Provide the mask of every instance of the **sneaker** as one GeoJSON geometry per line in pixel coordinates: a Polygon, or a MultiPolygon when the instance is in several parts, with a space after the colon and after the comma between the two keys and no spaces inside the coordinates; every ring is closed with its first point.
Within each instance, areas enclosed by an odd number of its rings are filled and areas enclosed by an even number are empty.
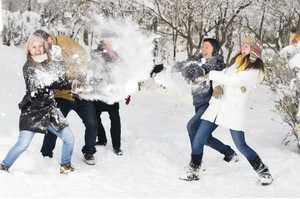
{"type": "Polygon", "coordinates": [[[226,155],[223,159],[224,161],[229,162],[237,162],[239,159],[237,154],[235,152],[233,155],[226,157],[226,155]]]}
{"type": "Polygon", "coordinates": [[[95,165],[96,163],[96,161],[93,154],[86,154],[88,153],[84,154],[84,162],[89,165],[95,165]]]}
{"type": "Polygon", "coordinates": [[[123,155],[123,151],[120,149],[114,149],[114,152],[115,154],[121,156],[119,155],[123,155]]]}
{"type": "Polygon", "coordinates": [[[0,165],[0,170],[2,170],[8,172],[8,168],[3,165],[0,165]]]}
{"type": "Polygon", "coordinates": [[[60,169],[60,173],[63,174],[67,174],[74,171],[75,169],[73,165],[70,164],[72,163],[67,163],[62,165],[61,165],[60,169]]]}
{"type": "Polygon", "coordinates": [[[184,172],[181,176],[180,178],[181,180],[190,181],[198,181],[199,179],[199,167],[197,168],[194,167],[190,165],[189,164],[188,168],[186,168],[184,172]]]}
{"type": "Polygon", "coordinates": [[[107,144],[107,142],[102,142],[98,141],[94,144],[97,146],[106,146],[107,144]]]}

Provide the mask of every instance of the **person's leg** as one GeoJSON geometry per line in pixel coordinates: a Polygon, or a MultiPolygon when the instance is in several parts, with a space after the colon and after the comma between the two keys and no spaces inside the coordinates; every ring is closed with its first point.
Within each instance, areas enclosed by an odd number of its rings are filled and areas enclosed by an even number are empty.
{"type": "Polygon", "coordinates": [[[192,146],[192,154],[199,155],[203,155],[204,146],[207,141],[212,135],[212,133],[218,126],[215,124],[206,120],[202,120],[200,125],[195,136],[192,146]]]}
{"type": "Polygon", "coordinates": [[[261,159],[258,155],[253,149],[248,146],[245,140],[245,135],[243,131],[240,131],[230,130],[234,142],[239,151],[245,156],[253,168],[259,176],[262,185],[267,185],[271,184],[273,180],[269,170],[267,166],[263,163],[261,159]]]}
{"type": "Polygon", "coordinates": [[[212,136],[213,135],[209,136],[205,144],[205,145],[210,147],[215,150],[224,155],[224,157],[223,159],[228,162],[229,162],[234,158],[235,160],[233,161],[238,161],[237,156],[237,155],[233,149],[228,145],[226,145],[218,139],[214,137],[212,136]],[[236,156],[235,158],[233,157],[236,156]]]}
{"type": "Polygon", "coordinates": [[[199,171],[201,166],[202,160],[203,155],[204,145],[207,141],[207,140],[211,135],[213,131],[217,128],[217,125],[208,121],[204,120],[202,120],[193,141],[192,146],[192,151],[191,158],[188,169],[185,172],[180,178],[180,179],[190,181],[195,180],[199,180],[199,171]]]}
{"type": "MultiPolygon", "coordinates": [[[[52,133],[48,130],[48,133],[44,135],[43,144],[40,151],[44,157],[48,155],[51,159],[53,156],[53,151],[55,147],[56,143],[57,137],[56,135],[52,133]]],[[[57,106],[61,111],[64,117],[67,117],[68,113],[71,111],[72,107],[72,103],[71,101],[59,98],[56,98],[57,106]]]]}
{"type": "Polygon", "coordinates": [[[254,159],[257,154],[253,149],[248,146],[245,140],[245,135],[243,131],[239,131],[231,130],[230,128],[231,135],[234,142],[234,143],[239,151],[248,159],[246,160],[250,160],[254,159]]]}
{"type": "Polygon", "coordinates": [[[2,163],[0,164],[7,168],[10,168],[12,165],[21,154],[28,148],[35,133],[30,131],[20,131],[19,137],[17,143],[10,149],[2,163]]]}
{"type": "Polygon", "coordinates": [[[195,107],[195,115],[191,118],[187,124],[187,129],[190,140],[191,146],[192,146],[193,141],[201,122],[201,117],[207,108],[209,104],[207,103],[201,106],[195,107]]]}
{"type": "Polygon", "coordinates": [[[76,99],[74,110],[82,120],[82,121],[85,126],[85,134],[84,136],[85,144],[82,148],[82,153],[85,154],[92,154],[96,153],[96,147],[95,147],[97,132],[97,122],[95,109],[94,105],[92,101],[82,100],[76,99]]]}
{"type": "Polygon", "coordinates": [[[121,146],[121,124],[119,112],[119,103],[116,103],[110,106],[110,110],[108,111],[111,122],[111,130],[110,128],[112,143],[113,147],[115,150],[119,150],[121,146]]]}
{"type": "MultiPolygon", "coordinates": [[[[195,108],[196,112],[196,113],[187,124],[187,129],[188,131],[191,144],[192,146],[193,141],[201,122],[201,117],[207,108],[209,104],[210,103],[206,103],[205,105],[199,106],[195,108]]],[[[211,135],[212,136],[209,136],[205,145],[210,147],[216,150],[225,156],[224,159],[224,160],[228,162],[232,159],[234,155],[236,155],[235,151],[228,145],[226,145],[222,142],[211,135]]]]}
{"type": "Polygon", "coordinates": [[[63,142],[61,160],[61,165],[68,164],[72,163],[71,162],[75,140],[73,133],[68,125],[67,127],[66,127],[59,132],[55,131],[53,127],[50,125],[48,128],[49,131],[59,137],[63,142]]]}
{"type": "Polygon", "coordinates": [[[98,140],[96,144],[97,145],[106,145],[107,141],[107,139],[105,129],[102,123],[101,118],[101,116],[102,112],[106,109],[104,109],[106,105],[102,102],[99,101],[95,101],[94,104],[96,110],[97,126],[97,136],[98,140]]]}

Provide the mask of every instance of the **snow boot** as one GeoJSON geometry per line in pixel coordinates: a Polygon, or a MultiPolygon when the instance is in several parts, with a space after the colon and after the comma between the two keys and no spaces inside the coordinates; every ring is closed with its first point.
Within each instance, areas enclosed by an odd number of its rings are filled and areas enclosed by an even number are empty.
{"type": "Polygon", "coordinates": [[[256,171],[260,178],[261,185],[265,186],[266,185],[270,185],[272,183],[273,179],[268,168],[262,161],[258,155],[253,159],[254,160],[249,161],[255,171],[256,171]]]}
{"type": "Polygon", "coordinates": [[[72,163],[67,163],[62,165],[61,165],[60,169],[60,173],[63,174],[67,174],[74,171],[75,169],[73,165],[70,164],[72,163]]]}
{"type": "Polygon", "coordinates": [[[191,181],[195,181],[199,180],[199,172],[201,165],[202,159],[202,155],[196,155],[192,154],[191,156],[191,160],[188,167],[186,168],[184,174],[179,178],[182,180],[191,181]]]}

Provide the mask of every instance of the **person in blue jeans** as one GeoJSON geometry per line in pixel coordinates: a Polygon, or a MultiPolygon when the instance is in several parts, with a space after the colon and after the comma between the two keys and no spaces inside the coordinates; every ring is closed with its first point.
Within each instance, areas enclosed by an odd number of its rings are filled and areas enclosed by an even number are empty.
{"type": "MultiPolygon", "coordinates": [[[[246,107],[249,91],[263,80],[264,72],[264,65],[260,57],[262,50],[262,42],[252,37],[248,37],[243,40],[243,44],[241,50],[233,60],[234,62],[231,67],[227,68],[222,71],[212,71],[204,77],[214,82],[214,86],[223,90],[223,94],[218,98],[210,98],[209,106],[201,117],[202,121],[197,131],[193,141],[191,163],[184,179],[189,180],[199,180],[199,171],[202,161],[204,144],[209,140],[213,132],[219,125],[229,129],[233,140],[237,148],[246,158],[259,176],[261,185],[268,185],[272,183],[273,179],[267,166],[262,161],[258,154],[245,142],[245,123],[247,119],[246,114],[246,107]]],[[[202,82],[203,78],[197,81],[202,82]]]]}
{"type": "Polygon", "coordinates": [[[53,88],[72,88],[72,82],[66,80],[63,74],[65,71],[61,62],[55,62],[51,60],[43,39],[36,36],[32,36],[27,40],[26,48],[27,60],[23,67],[23,74],[26,86],[26,93],[19,105],[21,112],[19,123],[19,129],[20,131],[18,141],[9,151],[0,166],[0,170],[8,171],[9,169],[17,159],[29,146],[33,137],[37,133],[46,134],[48,130],[55,135],[62,139],[63,143],[62,150],[60,172],[65,174],[74,171],[74,168],[71,164],[71,160],[73,152],[74,142],[74,137],[67,121],[60,111],[56,106],[56,103],[53,97],[53,88]]]}
{"type": "MultiPolygon", "coordinates": [[[[211,82],[203,82],[199,84],[195,81],[197,78],[209,73],[211,71],[215,70],[219,71],[223,70],[226,66],[223,60],[223,56],[221,56],[218,52],[220,48],[219,42],[215,39],[211,38],[204,38],[202,48],[202,52],[197,56],[192,56],[185,62],[182,71],[182,75],[188,80],[186,81],[192,82],[192,86],[193,104],[195,108],[195,114],[189,121],[187,125],[187,129],[190,141],[192,147],[194,140],[196,134],[201,122],[201,117],[209,105],[209,101],[213,95],[217,98],[220,94],[218,90],[213,91],[211,82]]],[[[237,155],[233,149],[228,145],[226,145],[219,140],[212,136],[210,136],[205,144],[206,145],[216,150],[224,155],[224,160],[228,162],[238,160],[237,155]]]]}

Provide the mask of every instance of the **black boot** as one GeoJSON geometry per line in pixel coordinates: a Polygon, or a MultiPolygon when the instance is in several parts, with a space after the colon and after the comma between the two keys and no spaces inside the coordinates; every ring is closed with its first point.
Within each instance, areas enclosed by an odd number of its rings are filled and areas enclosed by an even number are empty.
{"type": "Polygon", "coordinates": [[[271,184],[273,180],[268,168],[262,161],[258,155],[252,160],[248,162],[252,165],[252,166],[254,170],[258,173],[259,177],[260,177],[261,185],[267,185],[271,184]]]}
{"type": "Polygon", "coordinates": [[[188,167],[184,173],[180,178],[180,179],[188,181],[197,180],[199,180],[199,172],[201,165],[202,159],[202,155],[196,155],[192,154],[191,156],[191,160],[188,167]]]}

